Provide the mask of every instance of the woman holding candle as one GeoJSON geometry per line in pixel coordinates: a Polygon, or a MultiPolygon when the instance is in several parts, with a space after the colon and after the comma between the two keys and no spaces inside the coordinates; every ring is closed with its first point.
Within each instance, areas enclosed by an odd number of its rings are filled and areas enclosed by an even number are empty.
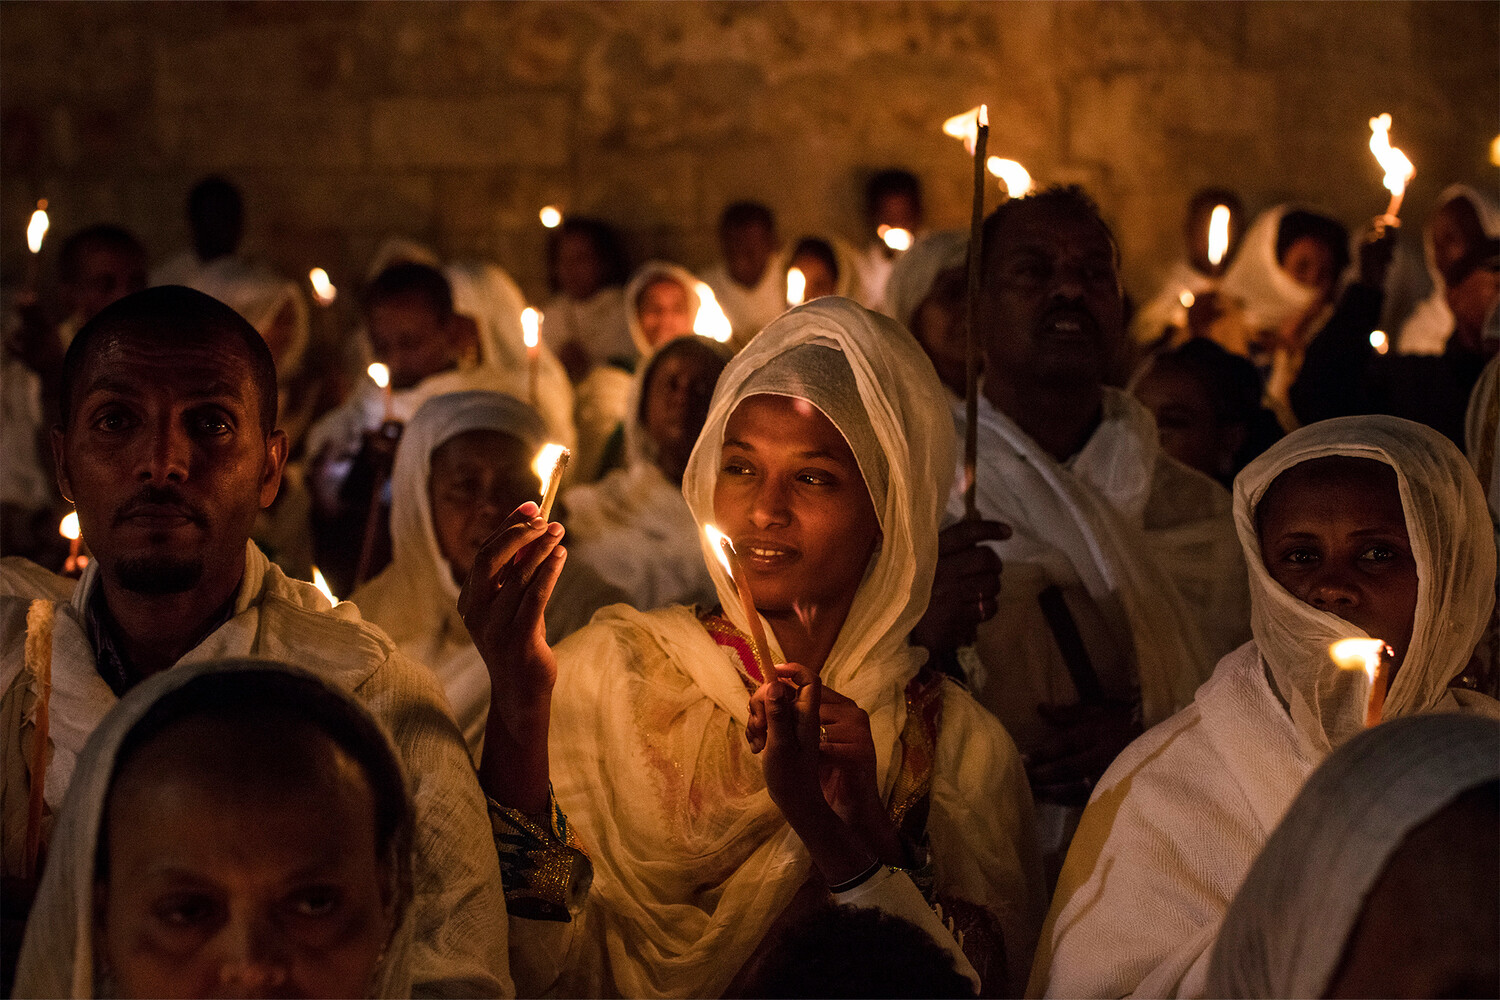
{"type": "Polygon", "coordinates": [[[1462,455],[1434,430],[1392,417],[1354,417],[1322,422],[1292,433],[1248,466],[1235,481],[1235,519],[1250,570],[1253,641],[1223,659],[1192,705],[1142,736],[1116,760],[1095,790],[1064,867],[1033,971],[1031,992],[1065,996],[1202,995],[1207,961],[1223,913],[1253,859],[1314,766],[1363,728],[1368,682],[1363,671],[1338,669],[1327,652],[1336,639],[1370,636],[1393,647],[1383,719],[1440,711],[1462,711],[1500,717],[1500,702],[1452,685],[1469,664],[1494,599],[1495,553],[1483,493],[1462,455]]]}
{"type": "Polygon", "coordinates": [[[906,637],[926,606],[937,556],[937,523],[952,470],[952,426],[935,376],[915,343],[893,323],[833,297],[789,312],[762,332],[725,370],[684,478],[684,493],[699,525],[715,524],[735,541],[782,679],[819,678],[819,748],[802,747],[819,774],[764,768],[752,751],[768,699],[779,707],[790,689],[758,679],[736,590],[699,530],[721,607],[701,614],[676,606],[645,614],[614,608],[553,652],[541,639],[541,614],[563,559],[560,527],[541,524],[524,505],[482,551],[460,606],[490,669],[494,696],[481,769],[506,870],[513,966],[522,993],[718,996],[727,991],[772,927],[885,865],[930,870],[936,896],[965,929],[965,944],[993,991],[1017,990],[1031,949],[1039,880],[1030,834],[1031,810],[1018,755],[1002,728],[955,685],[927,671],[906,637]],[[788,793],[821,776],[826,806],[788,793]],[[593,859],[593,888],[583,893],[585,861],[567,846],[574,835],[593,859]],[[533,871],[568,875],[542,882],[533,871]]]}

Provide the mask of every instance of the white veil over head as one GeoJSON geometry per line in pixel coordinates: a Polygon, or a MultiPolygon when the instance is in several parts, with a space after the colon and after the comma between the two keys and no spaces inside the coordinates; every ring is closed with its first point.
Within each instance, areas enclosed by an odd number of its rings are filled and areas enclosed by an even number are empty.
{"type": "Polygon", "coordinates": [[[1338,669],[1329,658],[1328,645],[1343,638],[1366,636],[1358,627],[1300,601],[1273,579],[1261,559],[1255,508],[1278,475],[1298,464],[1332,455],[1370,459],[1392,466],[1395,471],[1419,581],[1412,640],[1385,702],[1384,718],[1389,719],[1431,710],[1466,666],[1486,626],[1495,597],[1496,553],[1484,494],[1466,459],[1447,438],[1426,426],[1395,417],[1375,415],[1337,418],[1312,424],[1284,437],[1242,471],[1234,483],[1234,517],[1250,575],[1253,636],[1300,736],[1323,755],[1360,729],[1366,688],[1362,672],[1338,669]]]}
{"type": "Polygon", "coordinates": [[[1465,792],[1500,777],[1500,721],[1470,715],[1437,713],[1395,720],[1358,735],[1332,755],[1309,778],[1245,878],[1225,916],[1211,960],[1206,996],[1261,998],[1325,996],[1372,889],[1407,836],[1465,792]]]}
{"type": "MultiPolygon", "coordinates": [[[[721,375],[704,428],[688,464],[682,489],[700,527],[713,522],[713,495],[727,422],[739,403],[750,395],[771,394],[805,399],[827,415],[851,446],[869,488],[882,531],[882,541],[821,674],[825,682],[867,708],[903,688],[921,664],[921,653],[907,645],[907,635],[926,610],[936,565],[939,517],[950,488],[954,469],[953,429],[943,390],[928,359],[914,339],[895,322],[843,298],[829,296],[791,310],[770,324],[739,353],[721,375]],[[884,672],[868,669],[878,662],[893,669],[884,672]]],[[[732,582],[704,537],[699,538],[726,613],[741,629],[746,628],[732,582]]]]}
{"type": "MultiPolygon", "coordinates": [[[[318,676],[273,660],[227,659],[184,664],[156,674],[133,688],[94,730],[80,756],[53,835],[40,888],[29,919],[17,970],[15,996],[93,997],[109,986],[102,974],[102,956],[96,955],[95,866],[108,797],[123,743],[151,709],[165,697],[214,675],[247,671],[276,671],[296,675],[334,695],[349,715],[367,721],[357,728],[381,743],[371,752],[386,755],[391,766],[403,774],[400,760],[384,729],[351,694],[318,676]]],[[[410,997],[412,988],[408,958],[413,932],[409,906],[412,894],[410,845],[391,873],[391,898],[396,901],[396,923],[368,994],[375,997],[410,997]]]]}
{"type": "Polygon", "coordinates": [[[642,363],[653,355],[657,348],[650,343],[639,319],[639,298],[648,286],[660,280],[671,280],[681,285],[687,295],[690,311],[695,318],[700,300],[697,288],[700,280],[686,269],[676,264],[659,260],[652,260],[638,268],[625,287],[624,298],[627,325],[632,339],[642,358],[642,363]]]}
{"type": "Polygon", "coordinates": [[[1247,326],[1255,330],[1277,327],[1309,306],[1316,294],[1314,290],[1299,284],[1281,265],[1277,258],[1276,247],[1283,217],[1298,207],[1285,203],[1261,213],[1251,225],[1226,273],[1220,291],[1243,302],[1247,326]]]}

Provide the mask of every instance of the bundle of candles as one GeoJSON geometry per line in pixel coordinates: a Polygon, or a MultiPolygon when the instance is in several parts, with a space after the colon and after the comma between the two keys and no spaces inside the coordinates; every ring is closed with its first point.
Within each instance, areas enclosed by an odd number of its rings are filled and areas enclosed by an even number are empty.
{"type": "Polygon", "coordinates": [[[1384,171],[1383,185],[1389,192],[1391,197],[1385,213],[1379,217],[1381,226],[1394,227],[1399,225],[1398,215],[1406,187],[1416,171],[1414,166],[1401,150],[1390,145],[1389,132],[1392,122],[1391,114],[1385,113],[1369,120],[1371,130],[1370,149],[1384,171]]]}
{"type": "Polygon", "coordinates": [[[537,475],[541,485],[540,517],[545,521],[550,519],[550,515],[559,490],[561,480],[571,457],[571,451],[562,445],[549,443],[543,446],[539,451],[533,462],[533,470],[537,475]]]}

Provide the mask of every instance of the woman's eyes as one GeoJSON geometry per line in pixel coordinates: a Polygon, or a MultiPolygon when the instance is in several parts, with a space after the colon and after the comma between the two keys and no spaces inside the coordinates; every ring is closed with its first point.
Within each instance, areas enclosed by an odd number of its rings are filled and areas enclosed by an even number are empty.
{"type": "Polygon", "coordinates": [[[168,897],[160,901],[153,909],[159,921],[171,928],[184,929],[211,924],[220,918],[221,908],[215,898],[206,894],[183,894],[168,897]]]}
{"type": "Polygon", "coordinates": [[[296,916],[307,918],[318,918],[328,916],[335,911],[341,899],[339,891],[334,886],[317,886],[304,889],[293,894],[288,901],[289,907],[296,916]]]}
{"type": "Polygon", "coordinates": [[[1383,545],[1375,545],[1360,554],[1361,560],[1376,562],[1388,562],[1397,558],[1399,554],[1394,547],[1383,545]]]}
{"type": "Polygon", "coordinates": [[[1320,557],[1316,551],[1306,548],[1299,548],[1287,551],[1282,556],[1282,561],[1300,566],[1308,566],[1316,563],[1320,557]]]}
{"type": "Polygon", "coordinates": [[[94,429],[111,433],[127,429],[133,422],[133,418],[129,411],[122,408],[113,407],[101,411],[95,418],[93,422],[94,429]]]}

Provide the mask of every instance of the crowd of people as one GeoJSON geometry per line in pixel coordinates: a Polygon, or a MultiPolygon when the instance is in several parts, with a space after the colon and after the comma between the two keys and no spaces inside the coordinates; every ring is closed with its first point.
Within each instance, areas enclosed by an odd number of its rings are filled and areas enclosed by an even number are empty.
{"type": "Polygon", "coordinates": [[[502,269],[392,238],[369,265],[355,331],[318,334],[300,286],[239,253],[245,204],[231,182],[209,177],[188,197],[194,247],[156,267],[129,231],[101,223],[64,241],[57,295],[12,294],[5,333],[0,561],[0,819],[5,987],[19,996],[1493,996],[1500,988],[1500,633],[1495,607],[1500,490],[1500,210],[1486,192],[1450,187],[1414,243],[1382,217],[1356,231],[1307,206],[1277,205],[1248,221],[1234,192],[1209,188],[1187,202],[1183,259],[1139,310],[1123,294],[1117,240],[1085,191],[1056,187],[1005,201],[984,220],[974,315],[984,376],[968,402],[968,233],[926,230],[917,179],[888,169],[869,183],[867,246],[815,232],[784,243],[767,205],[736,202],[720,218],[721,261],[701,273],[658,259],[631,270],[612,226],[573,216],[552,232],[540,344],[527,344],[524,294],[502,269]],[[1369,673],[1335,663],[1329,648],[1344,639],[1377,639],[1369,673]],[[543,511],[543,450],[570,450],[556,506],[543,511]],[[1208,253],[1209,216],[1228,220],[1226,247],[1208,253]],[[82,534],[71,550],[55,526],[71,509],[82,534]]]}

